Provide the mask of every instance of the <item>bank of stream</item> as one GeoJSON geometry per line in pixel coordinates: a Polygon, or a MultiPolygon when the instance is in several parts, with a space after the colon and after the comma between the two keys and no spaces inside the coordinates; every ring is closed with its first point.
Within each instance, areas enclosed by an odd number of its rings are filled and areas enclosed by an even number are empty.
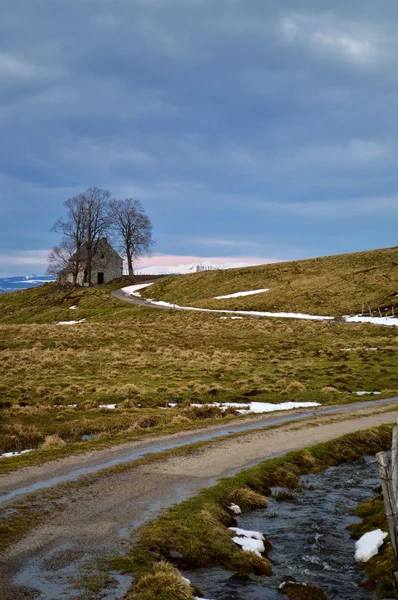
{"type": "MultiPolygon", "coordinates": [[[[202,569],[191,571],[184,571],[184,575],[201,588],[204,597],[216,600],[281,600],[282,596],[278,591],[278,586],[287,578],[292,577],[299,582],[317,584],[325,590],[330,600],[377,600],[375,592],[361,586],[367,577],[354,560],[355,542],[346,529],[348,525],[360,521],[352,514],[356,506],[374,495],[374,489],[379,483],[375,458],[368,455],[359,461],[329,468],[322,473],[305,475],[300,478],[301,487],[289,491],[290,497],[279,501],[271,497],[267,508],[253,511],[237,517],[238,528],[263,532],[274,547],[270,555],[273,573],[270,577],[258,577],[251,575],[247,581],[222,568],[202,569]]],[[[274,497],[279,490],[273,489],[274,497]]]]}

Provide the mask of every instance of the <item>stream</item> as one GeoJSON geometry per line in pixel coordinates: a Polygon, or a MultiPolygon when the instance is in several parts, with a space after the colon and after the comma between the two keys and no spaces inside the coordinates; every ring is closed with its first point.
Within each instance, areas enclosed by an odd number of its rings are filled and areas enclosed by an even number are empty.
{"type": "Polygon", "coordinates": [[[238,528],[263,532],[274,548],[270,554],[273,571],[272,577],[251,576],[249,582],[234,578],[233,573],[221,568],[203,569],[184,571],[184,575],[201,588],[204,598],[218,600],[283,600],[284,596],[277,591],[279,584],[288,576],[293,577],[299,582],[312,583],[320,586],[327,592],[329,600],[377,600],[375,593],[360,586],[367,576],[355,563],[355,543],[346,528],[349,524],[361,521],[351,513],[357,504],[372,497],[379,482],[375,457],[364,457],[361,461],[330,468],[322,473],[302,476],[300,480],[302,487],[292,491],[296,501],[280,501],[270,498],[268,508],[253,511],[237,517],[238,528]]]}

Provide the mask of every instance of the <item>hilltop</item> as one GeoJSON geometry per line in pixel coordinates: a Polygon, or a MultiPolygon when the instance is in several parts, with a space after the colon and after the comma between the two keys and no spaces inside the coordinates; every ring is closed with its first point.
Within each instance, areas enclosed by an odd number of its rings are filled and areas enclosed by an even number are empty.
{"type": "Polygon", "coordinates": [[[360,313],[363,308],[367,311],[387,310],[390,315],[392,306],[398,314],[398,247],[388,248],[281,263],[277,263],[220,271],[208,271],[165,278],[142,292],[143,297],[175,303],[184,306],[243,310],[300,312],[318,315],[337,316],[360,313]],[[258,294],[225,299],[214,299],[218,296],[265,288],[269,291],[258,294]]]}

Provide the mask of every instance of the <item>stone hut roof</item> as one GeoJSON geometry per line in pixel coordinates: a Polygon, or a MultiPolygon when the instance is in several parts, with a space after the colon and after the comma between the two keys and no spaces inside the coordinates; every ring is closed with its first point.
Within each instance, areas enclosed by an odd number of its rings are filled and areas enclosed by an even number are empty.
{"type": "MultiPolygon", "coordinates": [[[[104,237],[99,240],[97,249],[96,254],[100,253],[98,252],[109,254],[113,254],[116,259],[122,260],[122,258],[111,245],[108,241],[106,237],[104,237]]],[[[83,261],[87,260],[87,243],[85,242],[81,247],[79,253],[79,261],[83,261]]],[[[77,253],[71,256],[71,262],[75,258],[77,253]]]]}

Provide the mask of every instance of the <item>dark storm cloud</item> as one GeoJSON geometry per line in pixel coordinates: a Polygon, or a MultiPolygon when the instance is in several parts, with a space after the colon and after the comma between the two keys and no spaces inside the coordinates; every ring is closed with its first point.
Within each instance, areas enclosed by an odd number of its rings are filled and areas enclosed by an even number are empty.
{"type": "Polygon", "coordinates": [[[4,0],[0,28],[0,217],[1,221],[0,260],[17,261],[27,253],[44,251],[58,240],[48,230],[60,213],[63,200],[93,184],[110,189],[113,193],[140,197],[153,220],[158,252],[167,254],[226,255],[291,258],[395,244],[398,209],[397,180],[398,6],[394,0],[376,3],[366,0],[347,2],[250,0],[55,0],[4,0]]]}

